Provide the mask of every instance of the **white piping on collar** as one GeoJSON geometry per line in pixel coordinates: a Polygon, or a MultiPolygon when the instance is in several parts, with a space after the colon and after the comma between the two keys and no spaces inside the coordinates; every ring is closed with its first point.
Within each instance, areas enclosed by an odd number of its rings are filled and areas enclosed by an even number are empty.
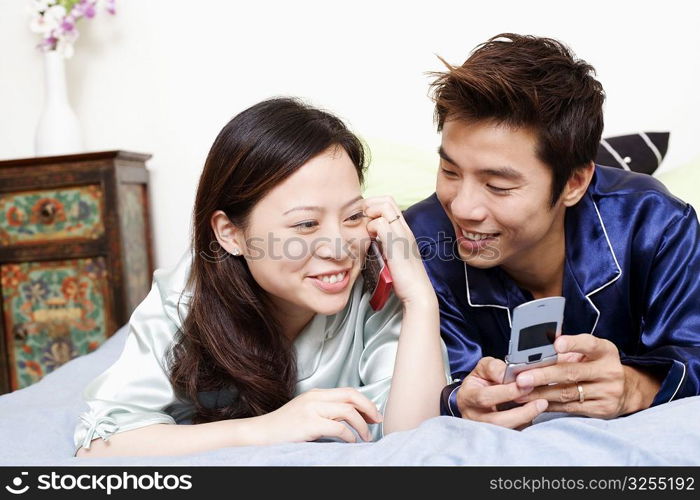
{"type": "Polygon", "coordinates": [[[618,274],[613,279],[585,295],[587,299],[596,312],[597,315],[596,320],[591,330],[590,334],[593,335],[599,319],[600,317],[600,312],[591,299],[590,296],[598,292],[604,288],[618,280],[622,276],[622,272],[612,246],[609,239],[606,228],[598,208],[591,196],[591,202],[592,202],[600,222],[607,244],[612,255],[617,268],[618,274]]]}
{"type": "Polygon", "coordinates": [[[477,304],[472,304],[470,294],[468,277],[467,266],[466,262],[464,262],[464,266],[465,282],[468,304],[472,307],[494,307],[502,309],[505,309],[508,317],[509,327],[512,327],[510,312],[507,306],[485,304],[481,305],[477,304]]]}

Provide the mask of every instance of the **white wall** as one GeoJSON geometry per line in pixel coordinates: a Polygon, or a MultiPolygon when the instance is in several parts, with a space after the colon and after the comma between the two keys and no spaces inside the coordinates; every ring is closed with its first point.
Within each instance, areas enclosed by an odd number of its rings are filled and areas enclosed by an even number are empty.
{"type": "MultiPolygon", "coordinates": [[[[245,107],[272,95],[288,94],[301,96],[342,116],[369,142],[389,141],[431,152],[439,142],[432,123],[432,106],[427,96],[428,71],[441,69],[436,53],[453,63],[461,63],[475,45],[500,32],[511,31],[559,38],[596,67],[607,94],[605,135],[638,131],[672,131],[671,144],[663,168],[672,168],[700,156],[700,94],[700,3],[683,1],[517,1],[480,2],[432,0],[428,2],[234,1],[118,0],[115,18],[101,11],[93,21],[80,21],[81,36],[67,70],[71,102],[81,121],[87,150],[122,149],[151,153],[152,194],[157,266],[171,266],[187,246],[191,207],[198,177],[210,144],[225,122],[245,107]]],[[[42,102],[42,68],[23,0],[0,0],[0,159],[33,156],[33,137],[42,102]]]]}

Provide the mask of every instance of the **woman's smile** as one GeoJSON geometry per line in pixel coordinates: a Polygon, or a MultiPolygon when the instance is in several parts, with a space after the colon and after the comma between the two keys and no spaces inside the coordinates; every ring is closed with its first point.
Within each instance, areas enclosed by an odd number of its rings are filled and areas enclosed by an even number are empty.
{"type": "Polygon", "coordinates": [[[350,281],[350,269],[338,272],[321,274],[309,277],[314,286],[326,293],[338,293],[344,290],[348,285],[350,281]]]}

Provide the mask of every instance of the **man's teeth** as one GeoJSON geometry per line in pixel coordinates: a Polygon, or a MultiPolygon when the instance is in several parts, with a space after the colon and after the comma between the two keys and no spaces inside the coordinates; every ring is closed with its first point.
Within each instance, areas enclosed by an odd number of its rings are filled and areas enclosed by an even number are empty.
{"type": "Polygon", "coordinates": [[[331,275],[327,275],[319,276],[317,278],[325,283],[329,283],[332,284],[343,280],[345,276],[346,272],[342,272],[340,273],[331,275]]]}
{"type": "Polygon", "coordinates": [[[495,234],[489,234],[473,233],[462,230],[462,235],[466,238],[473,241],[478,241],[491,237],[495,236],[495,234]]]}

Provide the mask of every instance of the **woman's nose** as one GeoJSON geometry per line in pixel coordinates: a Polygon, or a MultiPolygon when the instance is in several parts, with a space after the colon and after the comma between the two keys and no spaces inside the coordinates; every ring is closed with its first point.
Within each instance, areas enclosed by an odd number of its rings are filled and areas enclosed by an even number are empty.
{"type": "Polygon", "coordinates": [[[352,245],[350,241],[341,234],[339,234],[324,236],[314,243],[314,253],[319,257],[324,259],[343,260],[352,254],[351,249],[352,245]]]}

